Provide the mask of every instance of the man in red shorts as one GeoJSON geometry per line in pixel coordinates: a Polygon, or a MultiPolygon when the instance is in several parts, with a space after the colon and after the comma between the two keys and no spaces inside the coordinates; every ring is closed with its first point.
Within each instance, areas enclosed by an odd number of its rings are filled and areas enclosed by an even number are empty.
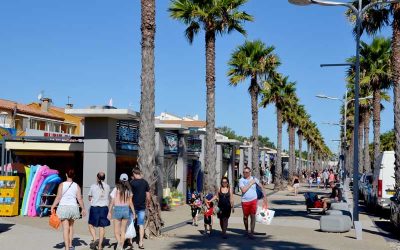
{"type": "MultiPolygon", "coordinates": [[[[251,239],[255,238],[254,237],[255,221],[256,223],[255,217],[257,210],[257,196],[256,185],[260,185],[262,191],[263,189],[259,182],[259,180],[251,176],[251,171],[249,167],[245,167],[243,171],[243,177],[239,181],[239,188],[241,189],[242,195],[241,202],[242,200],[243,219],[246,232],[247,236],[251,239]],[[251,230],[249,234],[248,230],[248,219],[249,215],[251,222],[251,230]]],[[[266,203],[266,196],[263,190],[264,197],[266,203]]]]}

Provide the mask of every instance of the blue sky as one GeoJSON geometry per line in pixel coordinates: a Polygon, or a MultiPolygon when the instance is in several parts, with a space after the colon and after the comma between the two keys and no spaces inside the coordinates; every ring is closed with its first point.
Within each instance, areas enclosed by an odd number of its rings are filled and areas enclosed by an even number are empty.
{"type": "MultiPolygon", "coordinates": [[[[56,105],[63,106],[67,103],[67,96],[72,96],[71,102],[78,108],[106,104],[111,97],[115,107],[139,110],[140,94],[140,1],[124,0],[113,1],[107,0],[82,1],[78,0],[61,1],[47,0],[0,1],[0,74],[1,98],[27,103],[37,100],[37,96],[43,89],[45,97],[51,97],[56,105]]],[[[320,63],[341,63],[355,52],[355,43],[351,32],[352,26],[344,16],[345,8],[312,6],[300,7],[289,4],[286,0],[250,0],[243,9],[255,17],[255,22],[244,25],[248,33],[247,39],[238,33],[217,37],[216,56],[216,126],[228,125],[239,134],[249,136],[251,131],[250,97],[247,91],[249,80],[237,87],[230,87],[226,76],[228,60],[234,48],[248,40],[260,39],[268,45],[273,45],[282,62],[279,72],[290,76],[290,81],[297,81],[297,91],[301,101],[318,125],[329,147],[333,150],[337,150],[337,143],[330,140],[339,138],[339,128],[320,123],[325,122],[338,122],[340,102],[317,99],[315,95],[320,93],[341,97],[345,90],[345,68],[319,68],[320,63]]],[[[170,18],[167,10],[170,0],[157,0],[156,67],[156,114],[165,111],[179,115],[198,115],[205,120],[205,66],[204,33],[199,34],[190,46],[183,34],[185,26],[170,18]]],[[[272,106],[259,111],[259,133],[276,142],[276,127],[275,110],[272,106]]],[[[382,133],[393,127],[392,103],[383,103],[387,108],[382,113],[382,133]]],[[[286,132],[283,139],[283,146],[288,147],[286,132]]],[[[391,30],[384,30],[382,35],[391,36],[391,30]]]]}

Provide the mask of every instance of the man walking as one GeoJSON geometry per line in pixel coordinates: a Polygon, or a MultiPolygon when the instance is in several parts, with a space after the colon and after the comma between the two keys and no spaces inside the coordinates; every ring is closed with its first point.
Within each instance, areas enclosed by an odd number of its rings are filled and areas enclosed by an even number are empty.
{"type": "Polygon", "coordinates": [[[143,179],[141,171],[138,167],[134,167],[132,171],[133,179],[130,183],[132,188],[133,196],[133,201],[137,218],[137,224],[139,227],[139,248],[144,249],[143,243],[144,233],[144,226],[145,220],[146,206],[148,206],[150,202],[150,190],[149,185],[147,181],[143,179]]]}
{"type": "MultiPolygon", "coordinates": [[[[246,234],[250,239],[254,239],[254,231],[256,222],[255,217],[257,210],[257,190],[256,185],[259,185],[260,189],[264,190],[260,184],[259,180],[251,176],[251,171],[249,167],[245,167],[243,171],[243,177],[239,181],[239,188],[241,189],[242,195],[241,202],[242,200],[243,220],[246,232],[246,234]],[[250,227],[250,234],[248,228],[248,219],[249,215],[251,220],[250,227]]],[[[263,190],[264,197],[264,204],[266,205],[267,200],[266,199],[266,195],[263,190]]]]}

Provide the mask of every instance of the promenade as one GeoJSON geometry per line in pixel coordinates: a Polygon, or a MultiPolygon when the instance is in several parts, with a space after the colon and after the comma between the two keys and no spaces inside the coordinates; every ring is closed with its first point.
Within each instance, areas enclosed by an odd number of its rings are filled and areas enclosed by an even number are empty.
{"type": "MultiPolygon", "coordinates": [[[[270,207],[276,211],[275,218],[270,226],[256,224],[256,237],[253,241],[243,236],[244,233],[241,208],[236,208],[229,221],[228,239],[221,239],[218,220],[215,216],[214,229],[212,236],[205,236],[200,233],[204,230],[202,220],[197,228],[186,222],[190,218],[190,210],[188,206],[177,207],[172,211],[166,211],[162,212],[165,225],[162,237],[144,240],[146,249],[247,249],[251,250],[262,249],[369,249],[389,250],[394,249],[400,249],[400,244],[393,234],[384,230],[388,222],[384,220],[361,213],[360,218],[363,225],[363,240],[359,241],[355,239],[354,229],[347,233],[325,233],[319,231],[319,214],[307,214],[305,210],[303,192],[310,189],[302,187],[298,196],[294,196],[292,192],[286,191],[274,192],[270,186],[267,190],[270,207]]],[[[43,250],[50,249],[63,249],[62,233],[51,229],[48,225],[48,217],[40,218],[10,217],[12,218],[0,218],[0,249],[4,250],[25,249],[43,250]]],[[[90,237],[87,228],[87,219],[76,221],[76,230],[74,244],[77,249],[89,249],[90,237]]],[[[115,249],[116,246],[111,227],[108,227],[106,235],[107,239],[105,249],[115,249]]],[[[312,188],[314,192],[328,193],[328,190],[312,188]]],[[[235,195],[236,204],[239,204],[240,197],[235,195]]],[[[134,249],[138,249],[136,244],[134,249]]]]}

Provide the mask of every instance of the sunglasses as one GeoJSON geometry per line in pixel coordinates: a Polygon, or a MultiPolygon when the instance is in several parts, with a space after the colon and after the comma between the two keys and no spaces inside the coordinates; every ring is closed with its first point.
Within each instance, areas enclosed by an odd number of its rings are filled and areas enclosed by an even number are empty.
{"type": "Polygon", "coordinates": [[[251,173],[249,171],[245,171],[242,173],[251,173]]]}

